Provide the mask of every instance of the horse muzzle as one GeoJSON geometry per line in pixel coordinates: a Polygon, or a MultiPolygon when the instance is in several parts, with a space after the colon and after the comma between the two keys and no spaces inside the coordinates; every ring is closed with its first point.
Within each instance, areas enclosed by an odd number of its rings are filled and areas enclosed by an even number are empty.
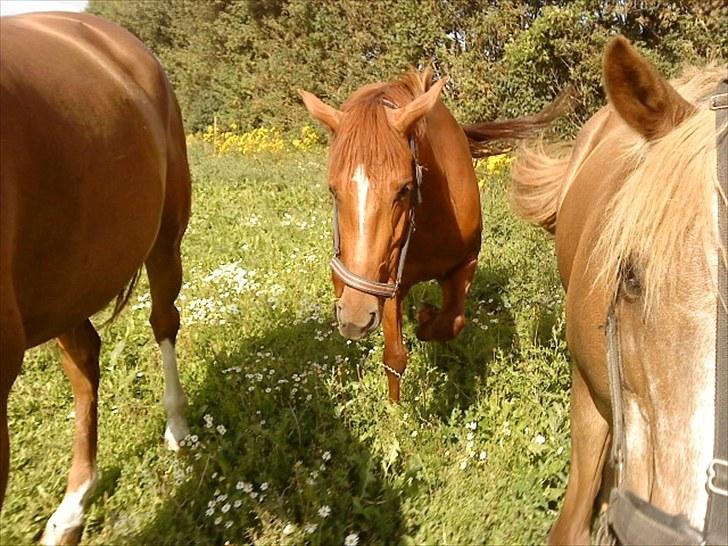
{"type": "Polygon", "coordinates": [[[370,296],[353,304],[348,302],[343,298],[336,302],[335,306],[339,332],[343,337],[353,340],[359,340],[378,328],[381,321],[381,314],[378,301],[376,298],[370,296]]]}

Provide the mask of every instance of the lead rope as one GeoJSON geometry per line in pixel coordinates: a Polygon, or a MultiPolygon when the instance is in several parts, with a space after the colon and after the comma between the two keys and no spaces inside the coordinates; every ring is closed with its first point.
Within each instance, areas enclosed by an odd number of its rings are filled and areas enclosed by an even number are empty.
{"type": "MultiPolygon", "coordinates": [[[[605,328],[607,365],[612,411],[612,427],[611,462],[614,468],[615,480],[615,491],[619,491],[623,488],[624,478],[625,443],[624,438],[624,414],[621,390],[622,369],[621,352],[616,311],[618,292],[613,298],[609,306],[605,328]]],[[[617,542],[617,537],[610,527],[610,512],[608,508],[600,517],[600,523],[597,535],[597,543],[604,546],[615,546],[617,542]]],[[[610,493],[609,507],[612,507],[614,496],[610,493]]]]}
{"type": "MultiPolygon", "coordinates": [[[[415,184],[414,193],[409,213],[409,223],[404,245],[401,250],[397,276],[396,286],[398,290],[403,275],[403,271],[405,263],[405,257],[407,253],[411,237],[415,230],[415,208],[422,201],[421,189],[423,169],[418,160],[417,153],[416,143],[414,135],[410,135],[409,142],[411,151],[413,158],[414,182],[415,184]]],[[[385,371],[395,376],[400,382],[405,371],[400,372],[385,363],[383,364],[385,371]]]]}
{"type": "MultiPolygon", "coordinates": [[[[709,494],[704,527],[705,544],[709,545],[728,544],[728,314],[726,308],[728,304],[728,273],[724,259],[720,255],[721,251],[719,248],[718,271],[718,293],[716,329],[716,355],[714,444],[713,457],[708,470],[707,490],[709,494]]],[[[728,79],[724,79],[718,86],[718,92],[711,97],[710,108],[716,112],[716,136],[717,178],[723,194],[723,199],[719,198],[719,230],[723,251],[728,252],[728,211],[724,200],[728,197],[728,137],[726,133],[728,121],[728,79]]]]}

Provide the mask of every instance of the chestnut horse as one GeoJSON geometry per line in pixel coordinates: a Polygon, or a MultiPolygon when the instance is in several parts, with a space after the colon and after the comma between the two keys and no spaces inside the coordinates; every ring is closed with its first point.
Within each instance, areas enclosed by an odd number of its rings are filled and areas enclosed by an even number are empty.
{"type": "MultiPolygon", "coordinates": [[[[604,55],[603,73],[608,103],[582,127],[573,145],[562,153],[546,153],[541,149],[523,149],[513,171],[513,203],[524,218],[554,233],[558,266],[566,297],[566,338],[573,359],[571,401],[571,468],[563,506],[549,537],[552,544],[588,544],[596,498],[601,492],[631,491],[634,507],[645,501],[674,518],[670,523],[699,538],[706,516],[706,474],[713,454],[716,334],[718,267],[727,258],[718,236],[718,214],[725,214],[725,194],[721,194],[717,181],[716,149],[726,153],[726,125],[716,128],[716,114],[708,105],[719,81],[726,76],[726,68],[691,69],[672,83],[667,81],[621,37],[611,40],[604,55]],[[614,438],[623,438],[622,454],[614,464],[606,464],[614,438]],[[620,374],[612,376],[615,394],[610,394],[610,369],[620,374]]],[[[630,507],[628,517],[638,514],[630,507]]],[[[636,540],[650,542],[644,535],[636,540]]]]}
{"type": "Polygon", "coordinates": [[[45,13],[3,18],[0,23],[0,148],[0,449],[0,506],[7,484],[9,460],[7,417],[8,394],[22,364],[24,351],[55,337],[60,347],[64,370],[72,385],[75,402],[75,434],[73,459],[64,499],[46,526],[43,543],[52,544],[77,541],[81,533],[84,505],[97,478],[97,403],[100,339],[89,318],[118,296],[114,315],[121,311],[140,266],[146,265],[152,300],[151,325],[162,356],[165,379],[164,404],[169,414],[165,438],[172,449],[188,433],[183,411],[186,401],[178,376],[174,346],[180,317],[174,303],[181,286],[180,242],[189,218],[191,189],[181,115],[175,96],[162,68],[143,44],[125,30],[102,19],[85,14],[45,13]]]}
{"type": "Polygon", "coordinates": [[[465,298],[475,271],[481,240],[481,216],[480,197],[471,155],[481,155],[489,140],[500,137],[518,138],[546,125],[560,114],[559,107],[551,107],[534,116],[498,122],[476,124],[463,130],[439,99],[445,80],[431,84],[432,74],[428,68],[422,74],[410,72],[397,81],[366,85],[354,93],[340,110],[328,105],[309,92],[299,91],[309,112],[333,132],[329,157],[328,180],[334,203],[336,256],[332,261],[336,316],[341,334],[350,339],[360,339],[383,324],[384,338],[384,361],[390,399],[397,402],[400,397],[400,380],[407,364],[407,354],[402,337],[402,303],[410,287],[420,282],[437,278],[443,292],[443,308],[426,307],[418,312],[417,337],[421,340],[447,341],[458,335],[465,325],[465,298]]]}

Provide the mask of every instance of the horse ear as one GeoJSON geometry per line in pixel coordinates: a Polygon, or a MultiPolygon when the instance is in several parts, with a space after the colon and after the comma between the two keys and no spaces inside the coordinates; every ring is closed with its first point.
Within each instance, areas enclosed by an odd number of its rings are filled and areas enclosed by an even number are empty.
{"type": "Polygon", "coordinates": [[[636,51],[624,37],[619,36],[611,40],[606,49],[603,62],[603,71],[605,87],[608,99],[618,113],[628,125],[650,140],[666,134],[681,122],[692,115],[696,109],[676,92],[673,87],[659,74],[657,70],[636,51]]]}
{"type": "Polygon", "coordinates": [[[432,84],[433,71],[431,63],[430,65],[427,65],[421,74],[420,77],[424,90],[427,91],[432,84]]]}
{"type": "Polygon", "coordinates": [[[413,124],[429,112],[434,106],[438,99],[442,89],[448,78],[443,78],[432,85],[428,91],[421,95],[405,106],[397,109],[387,110],[387,114],[390,124],[398,131],[402,134],[406,135],[413,124]]]}
{"type": "Polygon", "coordinates": [[[297,90],[302,98],[307,109],[313,117],[328,126],[332,132],[336,132],[339,126],[342,115],[341,111],[325,103],[313,94],[302,89],[297,90]]]}

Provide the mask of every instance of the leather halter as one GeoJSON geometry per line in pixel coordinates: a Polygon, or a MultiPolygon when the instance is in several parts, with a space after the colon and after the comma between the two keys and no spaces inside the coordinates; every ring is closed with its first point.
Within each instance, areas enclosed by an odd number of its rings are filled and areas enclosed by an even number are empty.
{"type": "MultiPolygon", "coordinates": [[[[624,463],[626,457],[623,404],[621,391],[622,361],[616,311],[618,293],[609,307],[606,326],[607,361],[612,411],[612,443],[611,456],[616,476],[616,487],[611,491],[608,510],[599,532],[600,543],[643,544],[708,545],[728,544],[728,312],[728,274],[724,260],[718,258],[718,296],[717,300],[714,430],[713,458],[707,470],[706,488],[708,492],[708,503],[702,532],[692,527],[684,515],[669,515],[625,488],[624,463]]],[[[710,109],[716,111],[717,142],[716,147],[718,181],[724,196],[728,196],[728,135],[721,140],[720,130],[728,120],[728,79],[720,82],[717,92],[710,98],[710,109]]],[[[728,250],[728,211],[723,210],[718,219],[720,238],[724,248],[728,250]]]]}
{"type": "MultiPolygon", "coordinates": [[[[412,162],[413,179],[415,186],[414,190],[411,194],[411,201],[408,216],[408,224],[404,242],[401,246],[395,282],[391,284],[368,279],[353,272],[347,268],[340,258],[341,252],[338,219],[338,208],[334,200],[333,220],[334,244],[335,254],[330,263],[331,268],[338,278],[347,286],[354,289],[377,297],[392,298],[396,296],[400,287],[410,241],[415,228],[415,209],[421,200],[422,166],[418,163],[416,142],[414,134],[410,134],[408,140],[410,149],[413,157],[412,162]]],[[[381,101],[384,107],[395,109],[399,107],[384,97],[381,101]]]]}

